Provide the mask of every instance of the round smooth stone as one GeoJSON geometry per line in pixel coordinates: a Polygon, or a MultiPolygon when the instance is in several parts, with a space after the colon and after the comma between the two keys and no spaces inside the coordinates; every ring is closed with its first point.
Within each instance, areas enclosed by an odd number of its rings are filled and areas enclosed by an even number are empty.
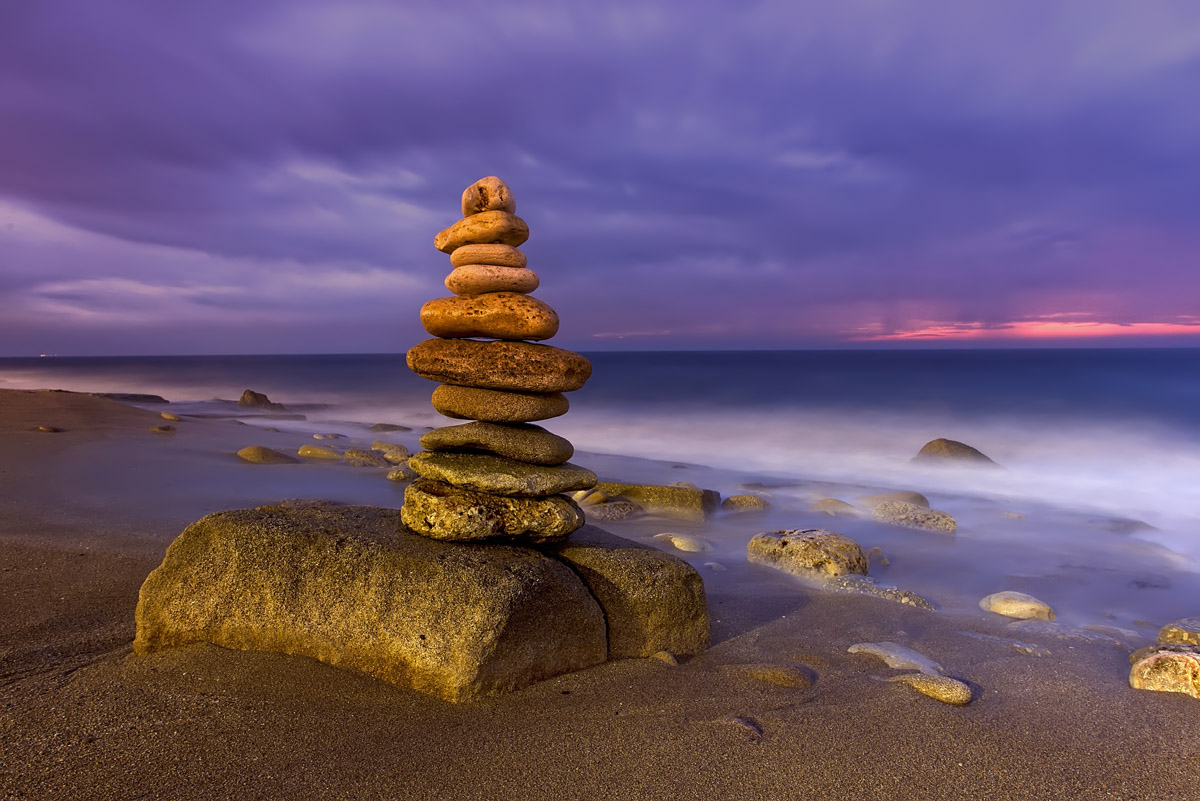
{"type": "Polygon", "coordinates": [[[545,394],[502,391],[450,385],[441,385],[432,394],[432,404],[437,412],[451,418],[503,423],[521,423],[547,419],[563,415],[569,410],[569,402],[565,396],[559,393],[545,394]]]}
{"type": "Polygon", "coordinates": [[[536,465],[488,454],[468,454],[433,452],[420,452],[409,460],[408,467],[425,478],[450,484],[467,490],[516,497],[544,497],[570,491],[590,488],[597,483],[597,476],[591,471],[570,463],[554,466],[536,465]]]}
{"type": "Polygon", "coordinates": [[[523,294],[507,292],[493,292],[484,294],[433,299],[424,304],[420,313],[421,322],[427,332],[436,337],[447,338],[480,337],[507,340],[545,340],[553,337],[559,329],[559,317],[548,304],[523,294]]]}
{"type": "Polygon", "coordinates": [[[574,391],[582,387],[591,375],[591,363],[580,354],[546,345],[525,342],[503,341],[480,341],[465,339],[429,339],[408,350],[406,361],[409,368],[419,375],[430,380],[459,386],[520,392],[553,393],[574,391]]]}
{"type": "Polygon", "coordinates": [[[465,424],[438,428],[422,435],[420,439],[421,446],[429,451],[486,452],[534,464],[555,465],[567,462],[573,454],[573,446],[569,441],[538,426],[521,424],[503,425],[485,422],[472,422],[465,424]]]}
{"type": "Polygon", "coordinates": [[[529,269],[480,264],[468,264],[454,269],[445,280],[446,287],[457,295],[473,295],[494,292],[512,292],[524,294],[532,292],[538,288],[540,281],[536,273],[529,269]]]}
{"type": "Polygon", "coordinates": [[[500,211],[485,211],[463,219],[436,235],[434,242],[435,248],[442,252],[449,253],[464,245],[475,244],[503,244],[516,247],[524,243],[529,238],[529,229],[524,220],[506,212],[500,211]]]}
{"type": "Polygon", "coordinates": [[[502,211],[515,214],[515,200],[509,188],[502,180],[495,176],[488,176],[477,181],[466,189],[462,195],[462,212],[463,218],[487,211],[502,211]]]}
{"type": "Polygon", "coordinates": [[[523,268],[527,266],[527,260],[524,254],[516,248],[506,244],[469,244],[458,247],[450,255],[451,263],[455,268],[473,264],[500,266],[518,268],[523,268]]]}

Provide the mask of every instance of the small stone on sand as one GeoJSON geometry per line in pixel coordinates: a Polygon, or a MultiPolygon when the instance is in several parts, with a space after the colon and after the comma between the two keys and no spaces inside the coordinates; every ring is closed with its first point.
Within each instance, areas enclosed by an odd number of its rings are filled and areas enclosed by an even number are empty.
{"type": "Polygon", "coordinates": [[[169,412],[161,412],[160,415],[161,418],[167,421],[174,422],[179,422],[181,419],[179,415],[169,412]]]}
{"type": "Polygon", "coordinates": [[[980,609],[1008,617],[1024,620],[1034,620],[1055,621],[1055,615],[1051,607],[1043,601],[1024,593],[1013,591],[1003,591],[988,595],[979,601],[980,609]]]}
{"type": "Polygon", "coordinates": [[[886,680],[890,682],[904,684],[927,696],[948,704],[961,706],[969,704],[973,698],[973,693],[970,687],[964,682],[943,675],[931,675],[924,673],[911,673],[892,677],[886,680]]]}

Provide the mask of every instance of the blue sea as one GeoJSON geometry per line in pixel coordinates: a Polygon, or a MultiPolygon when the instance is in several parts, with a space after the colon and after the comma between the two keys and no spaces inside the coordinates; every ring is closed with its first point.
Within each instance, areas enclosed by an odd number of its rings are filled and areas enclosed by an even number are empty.
{"type": "MultiPolygon", "coordinates": [[[[623,469],[637,480],[681,478],[611,461],[605,455],[633,457],[712,471],[712,479],[786,488],[818,485],[914,489],[943,498],[947,509],[971,501],[999,508],[1035,507],[1148,524],[1139,534],[1192,557],[1200,555],[1200,349],[861,351],[857,350],[764,352],[589,352],[595,371],[587,386],[570,396],[571,412],[543,425],[575,442],[581,464],[592,458],[600,472],[623,469]],[[1004,466],[1004,470],[945,470],[911,464],[909,460],[925,442],[938,436],[967,442],[1004,466]]],[[[274,421],[270,424],[336,431],[379,421],[422,427],[448,423],[428,405],[433,384],[410,373],[401,354],[0,359],[0,387],[55,388],[100,392],[133,392],[161,394],[186,413],[235,415],[244,412],[232,404],[246,388],[258,391],[306,416],[303,421],[274,421]]]]}

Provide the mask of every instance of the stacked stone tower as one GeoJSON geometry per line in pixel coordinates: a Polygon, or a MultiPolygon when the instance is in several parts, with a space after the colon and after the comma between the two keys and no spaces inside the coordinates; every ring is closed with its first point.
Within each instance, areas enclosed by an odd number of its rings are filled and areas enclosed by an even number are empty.
{"type": "Polygon", "coordinates": [[[408,462],[419,477],[406,491],[401,520],[415,533],[442,540],[516,539],[535,542],[560,541],[585,523],[582,511],[564,492],[594,487],[596,475],[571,463],[572,443],[532,423],[562,415],[569,409],[565,393],[581,388],[591,374],[591,365],[581,354],[537,343],[555,336],[560,322],[552,307],[528,295],[540,285],[538,275],[526,267],[526,257],[517,248],[529,238],[528,225],[516,215],[512,191],[497,177],[486,177],[469,186],[462,195],[463,219],[435,236],[435,248],[450,255],[453,269],[444,283],[456,296],[431,300],[421,310],[421,323],[432,337],[408,351],[407,364],[418,375],[440,383],[431,397],[434,408],[445,416],[473,422],[434,429],[420,438],[424,450],[408,462]]]}

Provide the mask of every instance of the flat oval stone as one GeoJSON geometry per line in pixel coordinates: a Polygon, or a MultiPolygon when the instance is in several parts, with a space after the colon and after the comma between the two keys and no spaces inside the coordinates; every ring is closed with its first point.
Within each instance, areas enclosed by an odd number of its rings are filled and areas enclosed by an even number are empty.
{"type": "Polygon", "coordinates": [[[473,264],[501,266],[516,268],[525,268],[527,264],[526,256],[515,247],[503,244],[467,244],[459,247],[450,254],[451,263],[455,268],[473,264]]]}
{"type": "Polygon", "coordinates": [[[423,305],[420,314],[422,325],[433,336],[445,338],[484,337],[506,340],[542,340],[552,338],[559,329],[559,317],[548,304],[523,294],[508,292],[492,292],[484,294],[433,299],[423,305]]]}
{"type": "Polygon", "coordinates": [[[1013,591],[1003,591],[988,595],[979,601],[979,605],[981,609],[1001,615],[1024,620],[1032,620],[1055,621],[1055,615],[1051,607],[1043,601],[1024,593],[1013,591]]]}
{"type": "Polygon", "coordinates": [[[532,292],[538,288],[540,281],[538,275],[530,269],[482,264],[466,264],[453,270],[445,280],[445,287],[458,295],[473,295],[491,292],[514,292],[524,294],[532,292]]]}
{"type": "Polygon", "coordinates": [[[886,680],[890,682],[904,684],[927,696],[948,704],[962,706],[969,704],[973,698],[973,692],[967,683],[942,675],[932,675],[924,673],[901,674],[886,680]]]}
{"type": "Polygon", "coordinates": [[[575,504],[565,496],[555,495],[543,498],[518,498],[470,491],[441,482],[421,478],[413,482],[406,490],[401,515],[403,523],[414,532],[435,539],[451,541],[518,539],[541,543],[553,542],[564,538],[584,525],[584,516],[575,504]]]}
{"type": "Polygon", "coordinates": [[[463,216],[467,217],[486,211],[502,211],[515,214],[515,200],[509,188],[502,180],[495,176],[488,176],[477,181],[463,191],[461,207],[463,216]]]}
{"type": "Polygon", "coordinates": [[[504,211],[485,211],[463,219],[436,235],[434,245],[439,251],[450,253],[463,245],[478,244],[503,244],[516,247],[524,243],[529,238],[529,229],[524,220],[504,211]]]}
{"type": "Polygon", "coordinates": [[[591,375],[591,363],[580,354],[546,345],[522,342],[502,341],[485,342],[463,339],[429,339],[408,350],[406,361],[409,368],[422,377],[447,384],[469,387],[522,392],[549,393],[569,392],[581,388],[591,375]]]}
{"type": "Polygon", "coordinates": [[[518,424],[504,425],[478,421],[460,425],[443,427],[422,435],[420,442],[425,449],[431,451],[482,451],[534,464],[555,465],[567,462],[573,454],[573,447],[569,441],[536,425],[518,424]]]}
{"type": "Polygon", "coordinates": [[[507,458],[485,454],[463,454],[436,452],[421,452],[409,459],[409,467],[423,477],[472,491],[519,497],[543,497],[569,491],[590,488],[597,483],[596,475],[591,471],[570,463],[554,466],[534,465],[507,458]]]}
{"type": "Polygon", "coordinates": [[[433,391],[432,404],[437,412],[451,418],[504,423],[522,423],[559,417],[569,410],[569,401],[564,395],[557,393],[548,394],[513,392],[448,385],[442,385],[433,391]]]}

